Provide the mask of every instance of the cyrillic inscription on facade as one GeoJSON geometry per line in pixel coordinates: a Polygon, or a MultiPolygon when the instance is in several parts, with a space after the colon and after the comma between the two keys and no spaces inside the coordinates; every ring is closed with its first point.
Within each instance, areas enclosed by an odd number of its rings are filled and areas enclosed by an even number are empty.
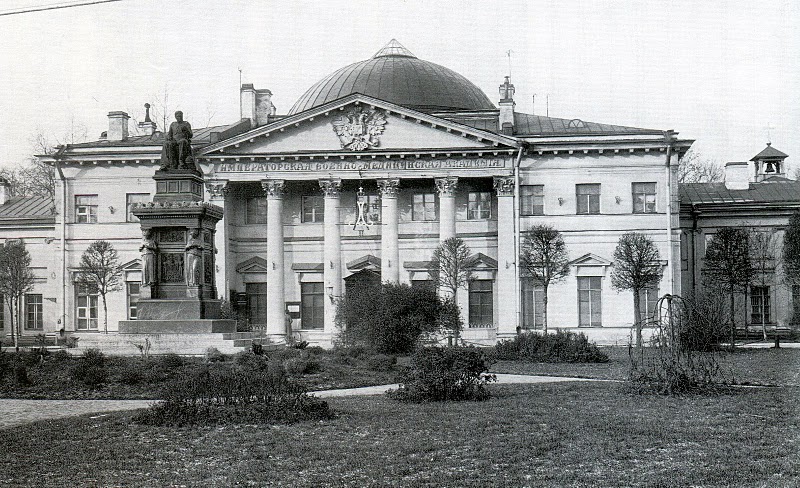
{"type": "Polygon", "coordinates": [[[314,161],[304,162],[300,161],[258,162],[243,162],[219,163],[216,168],[216,172],[307,172],[330,171],[367,171],[371,170],[384,171],[389,170],[394,171],[450,169],[493,169],[506,167],[506,158],[476,158],[474,159],[444,159],[422,160],[370,161],[314,161]]]}

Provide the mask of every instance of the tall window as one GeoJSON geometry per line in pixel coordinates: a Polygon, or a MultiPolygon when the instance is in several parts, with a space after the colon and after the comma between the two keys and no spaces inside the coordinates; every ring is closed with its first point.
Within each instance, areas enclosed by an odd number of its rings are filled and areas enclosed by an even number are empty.
{"type": "Polygon", "coordinates": [[[790,318],[791,323],[794,324],[800,323],[800,285],[792,285],[791,291],[792,295],[792,315],[790,318]]]}
{"type": "Polygon", "coordinates": [[[25,310],[26,314],[25,329],[32,330],[43,330],[43,300],[41,294],[25,294],[25,310]]]}
{"type": "Polygon", "coordinates": [[[656,183],[632,183],[632,191],[633,213],[656,213],[656,183]]]}
{"type": "Polygon", "coordinates": [[[140,293],[140,283],[136,282],[128,282],[126,283],[128,318],[130,320],[136,320],[138,316],[137,311],[137,307],[139,299],[140,293]]]}
{"type": "Polygon", "coordinates": [[[600,184],[576,184],[576,214],[600,214],[600,184]]]}
{"type": "Polygon", "coordinates": [[[578,277],[579,319],[579,327],[602,327],[602,322],[601,277],[578,277]]]}
{"type": "Polygon", "coordinates": [[[267,283],[247,283],[245,287],[248,309],[248,317],[250,324],[262,328],[266,326],[267,320],[267,283]]]}
{"type": "Polygon", "coordinates": [[[657,313],[657,303],[659,299],[659,289],[657,286],[640,290],[639,297],[640,314],[639,321],[650,321],[657,313]]]}
{"type": "Polygon", "coordinates": [[[253,197],[246,200],[245,224],[267,224],[267,201],[266,197],[253,197]]]}
{"type": "Polygon", "coordinates": [[[314,195],[310,196],[302,196],[302,223],[321,223],[324,219],[324,198],[319,195],[314,195]]]}
{"type": "Polygon", "coordinates": [[[322,282],[312,282],[308,283],[301,283],[301,325],[302,329],[322,329],[324,326],[324,291],[322,282]]]}
{"type": "Polygon", "coordinates": [[[523,322],[523,327],[530,329],[534,328],[537,329],[543,328],[544,296],[544,288],[532,278],[524,278],[521,283],[523,322]]]}
{"type": "Polygon", "coordinates": [[[139,220],[132,212],[133,204],[141,203],[145,203],[149,201],[150,194],[145,193],[127,193],[126,196],[126,222],[139,222],[139,220]]]}
{"type": "Polygon", "coordinates": [[[75,195],[75,221],[78,223],[97,223],[97,216],[98,200],[97,195],[75,195]]]}
{"type": "Polygon", "coordinates": [[[77,330],[98,330],[98,295],[90,293],[83,287],[78,287],[77,292],[76,306],[77,326],[77,330]]]}
{"type": "Polygon", "coordinates": [[[493,327],[493,282],[490,280],[473,280],[469,282],[469,328],[488,328],[493,327]]]}
{"type": "Polygon", "coordinates": [[[417,221],[436,221],[436,202],[434,193],[419,193],[413,195],[412,220],[417,221]]]}
{"type": "Polygon", "coordinates": [[[520,214],[523,216],[533,216],[544,215],[544,185],[522,185],[520,188],[521,203],[520,214]]]}
{"type": "Polygon", "coordinates": [[[771,323],[770,290],[768,286],[751,286],[751,324],[767,324],[771,323]]]}
{"type": "Polygon", "coordinates": [[[491,206],[492,196],[491,192],[469,192],[468,195],[467,220],[487,220],[491,218],[491,206]]]}

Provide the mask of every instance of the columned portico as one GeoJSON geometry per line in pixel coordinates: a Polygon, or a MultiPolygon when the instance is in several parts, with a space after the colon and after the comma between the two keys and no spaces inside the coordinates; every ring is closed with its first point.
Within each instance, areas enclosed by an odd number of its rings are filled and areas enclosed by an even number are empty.
{"type": "Polygon", "coordinates": [[[335,330],[336,307],[335,298],[340,297],[342,292],[341,249],[340,218],[340,199],[341,179],[320,179],[319,183],[324,195],[324,247],[323,252],[324,284],[327,295],[324,299],[324,333],[333,334],[335,330]]]}
{"type": "Polygon", "coordinates": [[[284,336],[286,332],[284,274],[284,247],[283,216],[284,180],[273,179],[275,180],[263,180],[261,183],[267,198],[267,260],[268,264],[267,277],[267,335],[284,336]]]}
{"type": "Polygon", "coordinates": [[[456,236],[455,205],[455,195],[458,181],[458,177],[447,177],[443,178],[436,178],[435,183],[439,196],[439,241],[443,242],[448,239],[456,236]]]}
{"type": "Polygon", "coordinates": [[[514,177],[510,176],[494,177],[494,187],[497,193],[498,207],[497,230],[498,234],[497,243],[497,294],[499,298],[498,317],[498,337],[516,335],[517,319],[517,306],[518,300],[515,283],[515,267],[517,263],[517,258],[515,254],[514,233],[514,177]]]}
{"type": "MultiPolygon", "coordinates": [[[[216,266],[215,275],[216,287],[219,298],[229,300],[230,281],[227,269],[227,264],[229,260],[229,248],[228,243],[229,237],[228,224],[230,217],[224,217],[217,225],[214,240],[214,248],[217,254],[215,261],[216,266]]],[[[205,183],[209,199],[213,204],[223,209],[223,215],[224,215],[226,196],[228,192],[228,182],[223,180],[210,180],[205,183]]]]}
{"type": "Polygon", "coordinates": [[[399,253],[398,230],[398,197],[399,179],[395,178],[389,179],[378,179],[377,184],[381,194],[382,220],[381,249],[381,281],[386,282],[399,283],[399,253]]]}

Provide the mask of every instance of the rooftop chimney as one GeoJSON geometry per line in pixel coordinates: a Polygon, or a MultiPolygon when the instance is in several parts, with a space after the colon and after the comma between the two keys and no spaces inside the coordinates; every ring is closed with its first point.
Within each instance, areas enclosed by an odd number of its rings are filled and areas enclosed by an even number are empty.
{"type": "Polygon", "coordinates": [[[145,102],[144,106],[146,110],[145,118],[143,122],[139,122],[138,127],[140,134],[145,135],[152,135],[156,129],[156,125],[150,118],[149,109],[150,111],[150,104],[145,102]]]}
{"type": "Polygon", "coordinates": [[[515,104],[513,97],[515,90],[514,85],[510,83],[509,76],[505,76],[505,82],[499,86],[499,91],[501,98],[499,104],[500,109],[499,116],[499,125],[502,133],[506,135],[513,135],[514,129],[514,108],[515,104]]]}
{"type": "Polygon", "coordinates": [[[267,89],[255,89],[253,84],[242,84],[240,92],[241,96],[241,118],[251,120],[251,128],[267,124],[270,117],[276,114],[276,109],[271,100],[272,92],[267,89]]]}
{"type": "Polygon", "coordinates": [[[748,162],[728,162],[725,166],[725,185],[728,190],[745,190],[749,189],[749,166],[748,162]]]}
{"type": "Polygon", "coordinates": [[[113,111],[108,113],[109,125],[109,129],[107,133],[107,141],[122,141],[128,139],[128,122],[130,117],[126,112],[118,111],[113,111]]]}
{"type": "Polygon", "coordinates": [[[3,205],[7,203],[11,197],[11,186],[9,182],[4,178],[0,177],[0,205],[3,205]]]}

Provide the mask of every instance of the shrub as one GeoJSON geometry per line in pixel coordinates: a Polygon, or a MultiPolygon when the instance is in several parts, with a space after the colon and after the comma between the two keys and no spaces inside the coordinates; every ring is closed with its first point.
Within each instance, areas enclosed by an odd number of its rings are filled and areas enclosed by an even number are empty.
{"type": "Polygon", "coordinates": [[[494,358],[500,360],[520,360],[540,362],[592,362],[596,363],[608,361],[608,356],[599,349],[595,343],[590,343],[584,333],[563,332],[559,330],[554,334],[523,333],[510,340],[500,342],[494,348],[494,358]]]}
{"type": "Polygon", "coordinates": [[[379,286],[362,286],[351,289],[343,299],[339,301],[337,308],[337,322],[340,328],[339,338],[345,346],[364,346],[383,354],[401,354],[411,352],[422,336],[436,331],[441,313],[442,303],[435,291],[426,287],[411,287],[405,284],[394,284],[386,283],[379,286]]]}
{"type": "Polygon", "coordinates": [[[216,362],[224,362],[228,359],[227,355],[221,352],[215,347],[208,347],[205,353],[205,357],[206,361],[211,363],[216,362]]]}
{"type": "Polygon", "coordinates": [[[27,386],[31,384],[30,380],[27,373],[27,367],[23,361],[19,360],[15,360],[13,364],[14,382],[15,386],[27,386]]]}
{"type": "Polygon", "coordinates": [[[155,425],[172,425],[250,423],[289,423],[304,420],[317,420],[330,418],[332,414],[326,402],[306,394],[302,388],[288,379],[281,366],[274,361],[261,360],[265,367],[254,369],[235,367],[201,368],[187,378],[181,378],[170,383],[163,393],[163,400],[136,416],[134,420],[141,423],[155,425]]]}
{"type": "Polygon", "coordinates": [[[168,369],[176,369],[181,367],[184,365],[185,361],[183,357],[175,353],[169,353],[161,356],[160,361],[161,365],[168,369]]]}
{"type": "Polygon", "coordinates": [[[486,387],[489,382],[497,380],[494,375],[486,374],[488,367],[483,351],[473,347],[429,347],[418,349],[411,358],[411,365],[403,370],[399,378],[400,389],[388,392],[389,396],[397,400],[417,402],[432,401],[472,400],[487,400],[491,395],[486,387]]]}
{"type": "Polygon", "coordinates": [[[50,359],[58,362],[63,361],[68,361],[72,359],[72,356],[67,351],[63,349],[60,349],[56,351],[50,356],[50,359]]]}
{"type": "Polygon", "coordinates": [[[255,342],[251,343],[251,352],[256,355],[263,355],[264,353],[263,345],[259,343],[255,342]]]}
{"type": "Polygon", "coordinates": [[[144,381],[144,376],[139,368],[133,367],[124,369],[118,374],[117,381],[120,383],[127,385],[135,385],[140,383],[144,381]]]}
{"type": "Polygon", "coordinates": [[[291,376],[297,376],[314,373],[320,370],[321,366],[314,360],[302,357],[295,357],[283,361],[283,367],[287,374],[291,376]]]}
{"type": "Polygon", "coordinates": [[[105,355],[100,351],[96,349],[87,349],[81,358],[79,358],[70,371],[70,375],[72,379],[91,387],[95,387],[105,382],[107,378],[106,363],[105,355]]]}
{"type": "Polygon", "coordinates": [[[105,366],[106,359],[104,354],[98,349],[91,348],[84,351],[82,359],[86,364],[97,366],[105,366]]]}
{"type": "Polygon", "coordinates": [[[371,369],[377,371],[389,371],[393,368],[397,361],[397,359],[395,356],[382,354],[376,354],[371,356],[367,360],[367,366],[371,369]]]}

